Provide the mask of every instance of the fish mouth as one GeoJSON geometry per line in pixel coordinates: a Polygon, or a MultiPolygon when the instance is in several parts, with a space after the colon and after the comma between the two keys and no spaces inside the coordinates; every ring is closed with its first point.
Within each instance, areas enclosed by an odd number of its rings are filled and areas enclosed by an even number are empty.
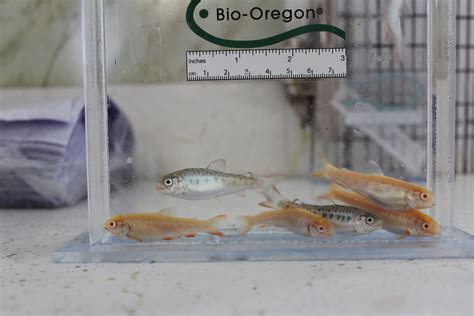
{"type": "Polygon", "coordinates": [[[440,232],[440,227],[437,225],[429,232],[433,235],[438,235],[440,232]]]}
{"type": "Polygon", "coordinates": [[[163,193],[167,191],[166,187],[160,183],[158,181],[155,186],[156,190],[160,192],[164,192],[163,193]]]}
{"type": "Polygon", "coordinates": [[[324,236],[329,237],[334,236],[334,234],[335,234],[333,229],[331,228],[332,229],[328,229],[324,235],[324,236]]]}

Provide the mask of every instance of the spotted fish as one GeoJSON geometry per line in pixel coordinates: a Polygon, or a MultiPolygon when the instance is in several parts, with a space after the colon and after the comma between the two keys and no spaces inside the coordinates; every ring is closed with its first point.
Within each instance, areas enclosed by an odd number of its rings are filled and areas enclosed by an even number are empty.
{"type": "Polygon", "coordinates": [[[433,236],[439,234],[440,231],[438,223],[428,215],[417,209],[407,209],[401,212],[395,212],[382,207],[370,200],[358,194],[339,189],[336,185],[332,185],[329,192],[321,196],[323,198],[334,199],[355,207],[363,209],[381,218],[383,223],[382,228],[392,233],[401,235],[402,237],[409,236],[433,236]]]}
{"type": "Polygon", "coordinates": [[[315,205],[303,203],[297,200],[292,201],[286,200],[281,200],[279,203],[279,207],[284,209],[287,208],[299,208],[307,210],[324,218],[329,220],[333,225],[334,229],[337,234],[348,234],[353,235],[370,233],[382,227],[382,220],[377,216],[358,208],[344,205],[315,205]]]}

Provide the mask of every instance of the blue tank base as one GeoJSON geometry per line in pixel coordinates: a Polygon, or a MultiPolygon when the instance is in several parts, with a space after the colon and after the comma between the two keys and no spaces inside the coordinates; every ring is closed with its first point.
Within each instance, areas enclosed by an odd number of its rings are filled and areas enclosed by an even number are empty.
{"type": "Polygon", "coordinates": [[[231,261],[298,261],[329,260],[366,260],[411,259],[460,258],[474,258],[474,236],[458,229],[454,228],[444,231],[439,237],[414,237],[400,238],[395,235],[381,231],[366,235],[351,237],[340,236],[322,239],[305,238],[283,230],[255,230],[243,236],[238,235],[236,230],[223,230],[225,237],[219,237],[201,233],[194,238],[182,238],[170,241],[161,241],[149,243],[143,243],[112,237],[107,237],[99,244],[89,246],[89,233],[85,232],[68,242],[62,247],[54,252],[53,261],[57,263],[94,263],[108,262],[112,263],[129,262],[208,262],[231,261]]]}

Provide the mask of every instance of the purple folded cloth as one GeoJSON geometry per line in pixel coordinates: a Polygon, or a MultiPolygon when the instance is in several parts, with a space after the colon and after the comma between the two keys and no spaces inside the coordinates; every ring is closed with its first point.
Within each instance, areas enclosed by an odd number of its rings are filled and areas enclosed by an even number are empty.
{"type": "MultiPolygon", "coordinates": [[[[28,105],[0,111],[0,208],[49,208],[74,204],[86,196],[87,188],[86,165],[85,121],[83,100],[78,98],[55,101],[35,106],[28,105]]],[[[133,175],[132,160],[134,140],[132,129],[127,119],[120,111],[115,103],[109,97],[108,102],[110,167],[111,184],[126,185],[130,183],[133,175]]]]}

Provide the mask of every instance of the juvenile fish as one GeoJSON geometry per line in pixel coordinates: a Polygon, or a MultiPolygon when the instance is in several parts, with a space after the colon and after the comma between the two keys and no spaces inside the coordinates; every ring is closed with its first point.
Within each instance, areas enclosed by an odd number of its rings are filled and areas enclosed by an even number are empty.
{"type": "Polygon", "coordinates": [[[321,216],[331,222],[337,234],[364,234],[372,232],[382,227],[382,220],[377,216],[358,208],[344,205],[313,205],[300,202],[285,200],[279,202],[279,207],[283,209],[290,208],[299,208],[304,209],[321,216]]]}
{"type": "Polygon", "coordinates": [[[439,224],[432,218],[419,210],[413,209],[407,209],[402,212],[395,212],[384,208],[364,197],[352,192],[348,192],[343,190],[339,190],[333,185],[328,193],[321,196],[322,198],[335,199],[345,203],[365,210],[381,218],[382,220],[382,228],[392,233],[402,235],[402,237],[409,236],[431,236],[439,234],[439,224]]]}
{"type": "Polygon", "coordinates": [[[250,175],[246,175],[234,174],[212,169],[214,165],[226,163],[222,160],[212,161],[207,168],[190,168],[177,171],[164,176],[157,181],[156,188],[160,193],[179,198],[190,200],[196,200],[207,199],[249,190],[261,190],[263,194],[269,188],[273,185],[268,182],[255,178],[250,175]]]}
{"type": "Polygon", "coordinates": [[[300,235],[312,237],[322,237],[334,235],[332,224],[321,216],[312,213],[306,210],[295,208],[288,208],[279,210],[265,211],[253,216],[240,216],[240,233],[243,234],[247,233],[252,227],[261,225],[264,226],[271,226],[283,228],[300,235]]]}
{"type": "Polygon", "coordinates": [[[123,236],[133,240],[142,241],[171,240],[182,236],[191,238],[196,236],[197,232],[205,232],[214,235],[221,236],[225,235],[216,227],[220,222],[226,219],[226,215],[222,215],[216,216],[208,220],[200,220],[175,217],[158,213],[132,213],[128,214],[122,214],[114,216],[107,220],[103,228],[115,236],[123,236]]]}
{"type": "Polygon", "coordinates": [[[381,206],[393,210],[403,210],[409,208],[428,208],[434,206],[434,197],[433,193],[421,186],[394,178],[381,175],[370,175],[352,171],[345,169],[339,169],[326,162],[323,170],[313,173],[313,176],[322,176],[330,179],[334,182],[372,200],[381,206]]]}

